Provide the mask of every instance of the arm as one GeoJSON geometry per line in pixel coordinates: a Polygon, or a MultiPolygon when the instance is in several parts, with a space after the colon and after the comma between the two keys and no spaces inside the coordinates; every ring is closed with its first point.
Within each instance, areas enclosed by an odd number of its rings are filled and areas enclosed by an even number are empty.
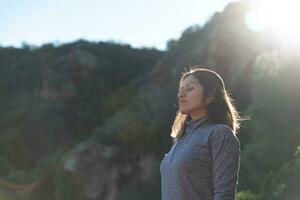
{"type": "Polygon", "coordinates": [[[240,161],[240,143],[238,139],[234,136],[232,131],[229,126],[224,124],[217,126],[216,130],[212,134],[210,140],[211,151],[212,157],[212,172],[214,196],[214,200],[236,200],[236,192],[238,181],[238,176],[240,161]]]}

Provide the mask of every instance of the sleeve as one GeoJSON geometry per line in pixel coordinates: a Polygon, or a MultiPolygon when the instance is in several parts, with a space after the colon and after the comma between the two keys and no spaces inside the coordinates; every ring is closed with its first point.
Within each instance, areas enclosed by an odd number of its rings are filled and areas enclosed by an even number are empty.
{"type": "Polygon", "coordinates": [[[238,175],[240,163],[240,143],[237,137],[233,133],[231,129],[228,125],[223,125],[218,126],[211,136],[210,141],[212,160],[212,179],[214,196],[214,200],[236,200],[236,193],[238,182],[238,175]]]}

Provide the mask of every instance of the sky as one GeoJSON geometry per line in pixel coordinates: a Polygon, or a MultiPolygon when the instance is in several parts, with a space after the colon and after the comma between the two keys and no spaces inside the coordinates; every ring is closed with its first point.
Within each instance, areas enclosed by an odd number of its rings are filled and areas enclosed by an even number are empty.
{"type": "Polygon", "coordinates": [[[237,0],[148,0],[20,0],[16,1],[8,0],[0,0],[0,46],[11,46],[20,47],[24,43],[38,46],[48,43],[52,43],[57,45],[74,41],[80,39],[84,39],[92,42],[107,41],[112,41],[124,44],[129,44],[133,47],[140,48],[145,47],[165,50],[167,41],[171,39],[178,39],[183,31],[190,26],[197,24],[201,26],[211,18],[215,12],[223,10],[228,3],[237,0]]]}

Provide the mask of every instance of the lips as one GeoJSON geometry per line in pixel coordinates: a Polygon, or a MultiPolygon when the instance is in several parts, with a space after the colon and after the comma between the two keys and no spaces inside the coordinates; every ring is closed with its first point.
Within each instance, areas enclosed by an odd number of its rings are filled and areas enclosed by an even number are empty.
{"type": "Polygon", "coordinates": [[[187,101],[183,100],[179,100],[178,103],[181,104],[185,103],[187,101]]]}

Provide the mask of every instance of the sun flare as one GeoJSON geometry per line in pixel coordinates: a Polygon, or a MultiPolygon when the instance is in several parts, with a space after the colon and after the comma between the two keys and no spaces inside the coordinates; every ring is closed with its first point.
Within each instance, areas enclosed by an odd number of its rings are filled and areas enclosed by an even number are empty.
{"type": "Polygon", "coordinates": [[[292,0],[261,0],[259,1],[253,1],[253,6],[251,10],[246,14],[245,21],[249,29],[256,32],[265,31],[270,32],[276,37],[292,41],[296,41],[300,42],[300,28],[299,24],[300,14],[299,10],[300,6],[300,1],[292,0]]]}

